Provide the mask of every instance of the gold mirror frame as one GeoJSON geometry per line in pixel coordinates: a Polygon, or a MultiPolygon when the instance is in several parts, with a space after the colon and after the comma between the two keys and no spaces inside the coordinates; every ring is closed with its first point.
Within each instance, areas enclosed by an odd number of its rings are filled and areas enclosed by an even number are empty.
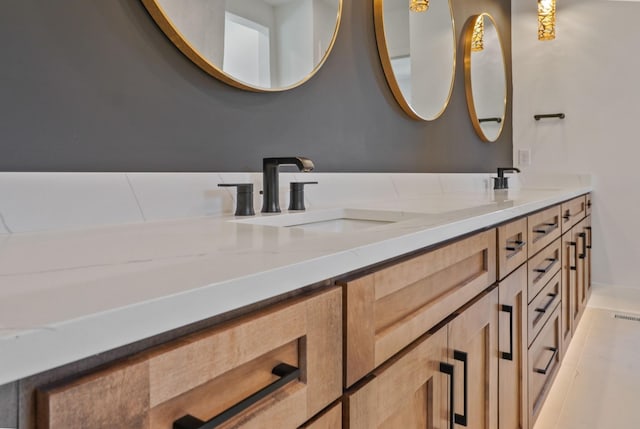
{"type": "Polygon", "coordinates": [[[503,130],[506,116],[506,109],[508,94],[506,64],[503,47],[496,23],[492,16],[486,12],[481,14],[471,16],[467,22],[463,35],[464,53],[465,93],[469,112],[472,124],[475,130],[482,140],[486,142],[495,142],[500,136],[503,130]],[[497,39],[500,49],[504,73],[504,95],[500,128],[495,138],[493,139],[488,138],[481,126],[477,113],[474,100],[471,71],[472,63],[471,55],[472,53],[472,44],[475,24],[481,17],[489,19],[495,30],[497,39]]]}
{"type": "MultiPolygon", "coordinates": [[[[415,110],[407,100],[402,92],[392,65],[385,33],[384,18],[384,0],[374,0],[374,19],[376,39],[379,55],[387,82],[396,100],[405,113],[413,119],[427,121],[431,121],[440,117],[448,107],[452,94],[455,81],[455,77],[457,50],[457,45],[452,4],[452,0],[446,0],[448,4],[449,14],[451,21],[452,38],[451,42],[452,46],[452,62],[451,77],[447,96],[441,108],[435,115],[428,117],[422,115],[415,110]]],[[[406,0],[406,4],[407,12],[409,12],[410,1],[406,0]]],[[[430,9],[420,12],[410,12],[413,13],[430,13],[430,9]]]]}
{"type": "Polygon", "coordinates": [[[210,75],[233,87],[253,92],[279,92],[295,88],[304,84],[314,76],[322,66],[328,57],[332,50],[336,40],[341,21],[343,6],[343,0],[338,0],[339,4],[335,27],[332,38],[322,58],[310,73],[294,84],[285,87],[271,88],[256,86],[241,81],[226,73],[203,56],[182,34],[176,27],[160,5],[157,0],[141,0],[143,4],[155,22],[176,47],[195,64],[210,75]]]}

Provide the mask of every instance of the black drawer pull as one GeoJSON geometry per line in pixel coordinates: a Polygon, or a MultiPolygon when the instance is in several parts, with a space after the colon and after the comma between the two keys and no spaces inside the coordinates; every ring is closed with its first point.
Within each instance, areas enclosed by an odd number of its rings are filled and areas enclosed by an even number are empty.
{"type": "Polygon", "coordinates": [[[558,350],[558,348],[552,347],[545,347],[546,350],[552,351],[552,354],[551,358],[546,365],[544,369],[536,368],[534,368],[534,372],[541,374],[546,375],[549,369],[556,357],[558,350]]]}
{"type": "Polygon", "coordinates": [[[300,377],[300,369],[284,363],[281,363],[273,368],[272,373],[280,378],[259,391],[255,393],[223,412],[214,417],[210,421],[205,422],[190,415],[186,415],[177,420],[173,424],[173,429],[212,429],[219,426],[265,397],[300,377]]]}
{"type": "Polygon", "coordinates": [[[526,244],[526,242],[521,240],[516,240],[514,241],[509,241],[506,243],[511,244],[516,244],[514,245],[507,245],[506,250],[516,252],[520,251],[526,244]]]}
{"type": "Polygon", "coordinates": [[[454,369],[453,365],[446,363],[440,362],[440,372],[447,374],[450,378],[449,397],[449,428],[454,429],[455,422],[454,421],[454,400],[455,396],[454,391],[455,386],[454,379],[454,369]]]}
{"type": "Polygon", "coordinates": [[[582,253],[578,255],[578,258],[581,259],[585,259],[586,257],[587,248],[586,241],[586,233],[584,232],[580,233],[578,235],[582,240],[582,253]]]}
{"type": "Polygon", "coordinates": [[[534,227],[537,228],[533,230],[533,232],[546,235],[558,228],[558,224],[556,223],[545,223],[541,225],[548,227],[546,228],[539,228],[538,226],[534,227]]]}
{"type": "Polygon", "coordinates": [[[570,270],[575,271],[577,270],[577,243],[575,242],[568,242],[568,244],[574,248],[574,261],[576,261],[576,265],[571,265],[571,262],[569,262],[569,266],[570,270]]]}
{"type": "Polygon", "coordinates": [[[563,215],[563,219],[568,220],[572,217],[572,215],[570,211],[571,210],[566,210],[565,214],[563,215]]]}
{"type": "Polygon", "coordinates": [[[462,351],[454,350],[454,359],[462,362],[463,364],[463,414],[454,414],[455,419],[455,423],[466,427],[467,423],[468,397],[468,364],[467,366],[468,357],[467,353],[462,351]]]}
{"type": "Polygon", "coordinates": [[[501,359],[512,361],[513,359],[513,343],[514,345],[513,336],[513,306],[505,305],[501,305],[500,311],[508,313],[510,321],[509,328],[509,333],[510,343],[509,352],[501,352],[501,359]]]}
{"type": "Polygon", "coordinates": [[[554,265],[558,262],[558,258],[546,258],[545,260],[551,262],[544,268],[537,268],[533,270],[535,272],[545,274],[549,272],[554,265]]]}
{"type": "Polygon", "coordinates": [[[592,247],[592,228],[591,226],[587,226],[586,228],[585,226],[585,230],[589,231],[589,241],[586,247],[588,248],[586,249],[591,249],[592,247]]]}
{"type": "Polygon", "coordinates": [[[544,307],[540,308],[536,308],[535,311],[538,312],[542,313],[546,313],[546,312],[554,301],[558,294],[556,293],[548,293],[547,296],[551,298],[544,307]]]}

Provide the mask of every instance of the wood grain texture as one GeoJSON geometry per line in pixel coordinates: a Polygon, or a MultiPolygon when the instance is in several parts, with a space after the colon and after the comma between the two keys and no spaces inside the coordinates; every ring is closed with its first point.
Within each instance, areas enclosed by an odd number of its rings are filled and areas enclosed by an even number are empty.
{"type": "Polygon", "coordinates": [[[528,256],[530,258],[558,238],[561,234],[561,205],[556,205],[531,215],[527,216],[528,256]],[[535,231],[539,230],[552,228],[548,225],[557,225],[547,233],[541,233],[535,231]]]}
{"type": "Polygon", "coordinates": [[[497,250],[498,270],[498,279],[502,279],[521,265],[527,261],[528,253],[527,218],[522,218],[497,227],[497,240],[498,246],[497,250]],[[517,242],[524,242],[524,245],[516,250],[507,250],[512,247],[517,246],[517,242]]]}
{"type": "Polygon", "coordinates": [[[346,298],[346,385],[350,386],[358,380],[418,338],[445,318],[454,310],[462,306],[494,282],[496,278],[496,233],[493,229],[472,236],[391,266],[358,279],[344,283],[346,298]]]}
{"type": "Polygon", "coordinates": [[[528,264],[528,298],[530,302],[536,297],[545,286],[562,267],[562,263],[561,240],[557,239],[537,254],[529,259],[528,264]],[[545,269],[549,270],[545,274],[535,270],[543,270],[545,269]],[[554,259],[556,262],[552,263],[554,259]]]}
{"type": "Polygon", "coordinates": [[[575,298],[577,286],[576,281],[576,270],[571,268],[577,265],[576,245],[572,245],[573,238],[571,233],[567,233],[562,236],[561,242],[562,260],[561,282],[562,288],[561,315],[561,355],[563,357],[570,344],[574,327],[574,309],[576,305],[575,298]]]}
{"type": "Polygon", "coordinates": [[[586,197],[584,196],[577,197],[566,202],[562,203],[561,209],[562,217],[562,234],[568,231],[586,216],[587,205],[586,204],[586,197]]]}
{"type": "Polygon", "coordinates": [[[445,428],[447,420],[447,377],[439,371],[440,362],[445,362],[447,357],[447,332],[446,327],[421,340],[383,366],[374,371],[372,380],[357,390],[346,394],[345,406],[347,411],[348,428],[352,429],[432,427],[445,428]]]}
{"type": "Polygon", "coordinates": [[[502,311],[499,321],[499,351],[504,352],[509,352],[511,342],[513,346],[513,355],[511,360],[500,357],[498,371],[498,391],[499,429],[528,429],[528,388],[527,377],[528,373],[527,362],[528,355],[527,328],[527,273],[526,266],[522,266],[498,284],[499,306],[506,305],[513,307],[513,337],[510,336],[509,316],[502,311]]]}
{"type": "Polygon", "coordinates": [[[498,288],[487,293],[461,311],[448,325],[449,333],[449,362],[454,365],[456,382],[455,395],[455,413],[463,414],[464,388],[463,363],[452,358],[455,350],[467,353],[468,357],[467,369],[468,373],[468,426],[479,429],[496,429],[498,424],[498,288]]]}
{"type": "Polygon", "coordinates": [[[338,402],[323,412],[320,416],[309,422],[300,427],[300,429],[342,429],[342,403],[338,402]]]}
{"type": "Polygon", "coordinates": [[[562,297],[562,279],[561,272],[558,272],[547,284],[543,289],[531,302],[528,307],[528,344],[531,344],[555,309],[560,304],[562,297]],[[546,311],[542,312],[543,308],[546,311]]]}
{"type": "Polygon", "coordinates": [[[340,396],[342,376],[342,290],[333,286],[329,290],[289,301],[217,327],[181,339],[138,355],[134,359],[111,365],[99,371],[59,387],[40,389],[38,400],[38,423],[41,428],[170,428],[175,419],[187,414],[207,420],[264,387],[276,379],[270,372],[277,363],[284,362],[300,366],[302,377],[263,399],[227,422],[223,428],[296,428],[340,396]]]}

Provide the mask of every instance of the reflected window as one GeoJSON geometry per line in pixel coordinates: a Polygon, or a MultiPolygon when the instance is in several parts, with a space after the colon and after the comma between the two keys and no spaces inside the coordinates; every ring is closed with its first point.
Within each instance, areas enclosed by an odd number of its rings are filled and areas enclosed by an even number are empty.
{"type": "Polygon", "coordinates": [[[270,87],[270,41],[269,28],[250,20],[225,11],[225,25],[223,71],[245,82],[255,85],[266,87],[270,87]]]}

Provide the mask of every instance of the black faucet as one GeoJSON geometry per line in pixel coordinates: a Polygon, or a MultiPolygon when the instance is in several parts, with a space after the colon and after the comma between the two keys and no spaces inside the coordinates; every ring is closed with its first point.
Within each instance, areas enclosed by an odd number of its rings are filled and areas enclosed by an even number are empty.
{"type": "Polygon", "coordinates": [[[262,213],[277,213],[281,212],[279,204],[279,165],[296,165],[300,171],[308,172],[314,169],[314,164],[310,159],[302,157],[276,157],[272,158],[263,158],[263,200],[262,213]]]}
{"type": "Polygon", "coordinates": [[[520,169],[513,167],[509,168],[497,168],[498,177],[494,177],[494,190],[504,189],[508,189],[508,177],[504,177],[504,173],[511,171],[520,173],[520,169]]]}

